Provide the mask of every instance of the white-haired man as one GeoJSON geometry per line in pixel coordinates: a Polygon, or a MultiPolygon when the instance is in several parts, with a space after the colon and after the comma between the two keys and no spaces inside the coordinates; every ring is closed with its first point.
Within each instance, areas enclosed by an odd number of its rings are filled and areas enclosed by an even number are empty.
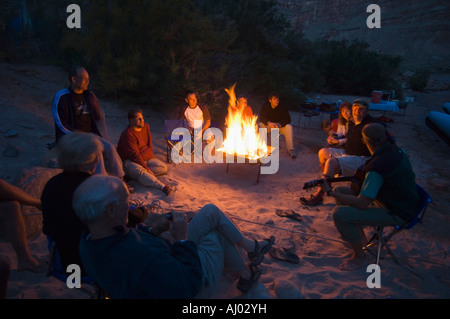
{"type": "Polygon", "coordinates": [[[259,279],[261,272],[259,265],[265,254],[274,243],[274,238],[260,241],[252,240],[244,236],[225,214],[213,205],[205,205],[187,225],[184,213],[173,213],[170,220],[164,213],[154,219],[151,230],[145,232],[126,227],[127,220],[128,192],[123,182],[113,176],[92,176],[80,185],[76,191],[73,200],[73,206],[76,213],[83,222],[87,224],[89,232],[82,235],[80,246],[81,258],[88,274],[109,294],[114,298],[188,298],[201,297],[206,298],[212,296],[224,269],[239,276],[238,289],[245,292],[259,279]],[[251,261],[250,266],[245,265],[237,247],[246,250],[251,261]],[[168,230],[172,233],[172,243],[159,236],[168,230]]]}

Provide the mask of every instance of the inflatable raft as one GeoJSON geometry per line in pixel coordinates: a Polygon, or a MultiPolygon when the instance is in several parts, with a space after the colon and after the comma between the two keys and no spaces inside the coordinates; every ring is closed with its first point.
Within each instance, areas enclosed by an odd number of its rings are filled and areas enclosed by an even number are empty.
{"type": "Polygon", "coordinates": [[[450,114],[434,111],[430,111],[427,116],[426,119],[426,125],[433,130],[436,134],[450,145],[450,114]]]}

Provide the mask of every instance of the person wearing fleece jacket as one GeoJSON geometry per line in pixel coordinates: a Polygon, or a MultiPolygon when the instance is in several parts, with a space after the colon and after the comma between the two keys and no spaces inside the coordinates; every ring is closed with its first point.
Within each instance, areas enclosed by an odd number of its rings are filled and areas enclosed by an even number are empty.
{"type": "Polygon", "coordinates": [[[143,111],[140,109],[134,109],[128,112],[128,116],[129,124],[125,130],[121,134],[117,147],[117,151],[123,162],[124,170],[127,176],[145,186],[159,189],[167,196],[174,194],[174,187],[162,183],[157,177],[167,173],[167,167],[165,163],[155,158],[152,148],[152,142],[150,130],[150,126],[144,122],[143,111]]]}

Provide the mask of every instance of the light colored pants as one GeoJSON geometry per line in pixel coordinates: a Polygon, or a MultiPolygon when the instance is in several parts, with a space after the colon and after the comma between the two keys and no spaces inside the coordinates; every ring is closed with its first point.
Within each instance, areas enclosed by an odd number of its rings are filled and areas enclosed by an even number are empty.
{"type": "Polygon", "coordinates": [[[245,266],[243,259],[241,249],[235,244],[239,241],[243,239],[243,235],[234,223],[216,206],[212,204],[207,204],[193,217],[188,226],[188,239],[196,243],[204,274],[203,287],[197,298],[210,298],[214,293],[218,283],[224,271],[235,274],[238,274],[245,266]]]}
{"type": "MultiPolygon", "coordinates": [[[[285,137],[286,145],[288,151],[292,151],[294,150],[293,139],[293,129],[292,125],[288,124],[286,126],[279,128],[279,132],[285,137]]],[[[259,122],[258,124],[260,128],[267,128],[269,133],[271,129],[263,123],[259,122]]]]}
{"type": "Polygon", "coordinates": [[[131,179],[136,180],[141,184],[147,187],[151,187],[159,189],[165,185],[156,177],[167,173],[167,167],[165,163],[160,160],[154,158],[146,162],[147,165],[154,174],[149,173],[145,168],[138,164],[129,160],[125,160],[123,165],[125,172],[131,179]]]}
{"type": "Polygon", "coordinates": [[[121,179],[123,178],[125,174],[122,161],[116,150],[115,146],[110,142],[106,140],[99,136],[96,137],[102,142],[103,148],[102,156],[95,170],[95,174],[103,175],[107,175],[107,174],[115,176],[121,179]]]}
{"type": "Polygon", "coordinates": [[[364,165],[368,158],[364,156],[348,155],[346,154],[344,149],[327,148],[323,150],[325,150],[328,152],[329,158],[333,157],[337,159],[341,173],[339,174],[342,176],[349,176],[354,175],[358,168],[364,165]]]}
{"type": "MultiPolygon", "coordinates": [[[[333,219],[337,229],[341,235],[343,240],[352,243],[360,243],[361,239],[359,231],[359,227],[364,226],[390,226],[401,225],[406,222],[398,216],[390,214],[389,211],[380,206],[369,206],[366,210],[362,210],[349,206],[343,206],[336,200],[337,205],[333,212],[333,219]]],[[[341,186],[334,189],[337,192],[345,194],[354,194],[350,188],[341,186]]]]}

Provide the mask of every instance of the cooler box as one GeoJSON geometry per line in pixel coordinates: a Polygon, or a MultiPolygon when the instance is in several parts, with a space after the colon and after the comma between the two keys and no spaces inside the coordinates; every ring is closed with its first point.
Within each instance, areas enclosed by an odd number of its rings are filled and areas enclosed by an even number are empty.
{"type": "Polygon", "coordinates": [[[382,91],[373,91],[371,97],[371,103],[380,103],[381,101],[382,95],[382,91]]]}

